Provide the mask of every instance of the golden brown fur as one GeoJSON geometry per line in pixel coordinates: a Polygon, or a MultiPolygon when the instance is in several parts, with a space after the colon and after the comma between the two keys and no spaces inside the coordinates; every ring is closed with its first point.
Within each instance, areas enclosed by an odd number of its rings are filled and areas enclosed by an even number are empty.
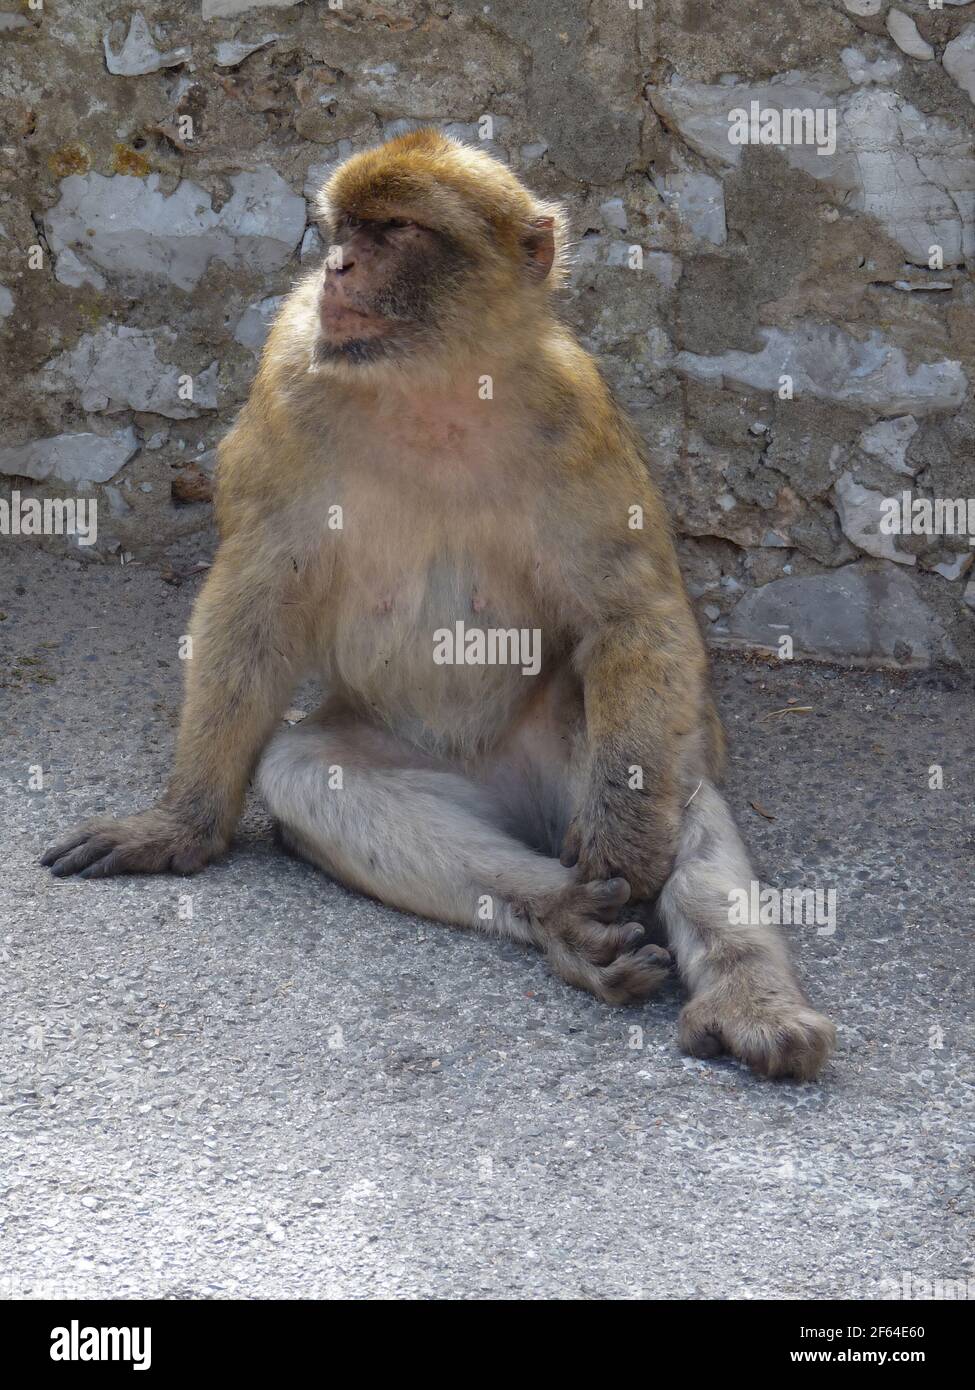
{"type": "Polygon", "coordinates": [[[562,976],[615,1003],[642,1000],[660,979],[667,957],[632,924],[612,925],[627,897],[650,903],[679,869],[661,902],[683,975],[696,995],[681,1037],[690,1051],[732,1050],[763,1072],[812,1076],[830,1048],[831,1027],[806,1005],[778,939],[768,928],[725,929],[721,912],[727,877],[751,872],[714,783],[721,771],[722,739],[709,694],[704,647],[679,574],[668,522],[637,442],[592,361],[552,312],[551,294],[561,275],[565,224],[560,209],[535,199],[503,165],[431,132],[417,132],[349,160],[323,190],[319,212],[349,253],[339,270],[305,276],[274,323],[249,401],[219,450],[219,555],[193,615],[194,649],[172,780],[158,808],[123,821],[97,823],[46,856],[59,874],[197,868],[227,846],[249,779],[299,676],[319,674],[328,698],[311,722],[272,741],[261,764],[260,785],[291,846],[349,883],[401,907],[469,925],[486,925],[478,904],[488,900],[490,928],[539,945],[562,976]],[[533,679],[515,665],[434,664],[431,634],[460,622],[485,628],[539,630],[542,667],[533,679]],[[330,793],[325,771],[340,765],[349,775],[343,794],[330,793]],[[643,528],[628,525],[634,507],[643,508],[643,528]]]}

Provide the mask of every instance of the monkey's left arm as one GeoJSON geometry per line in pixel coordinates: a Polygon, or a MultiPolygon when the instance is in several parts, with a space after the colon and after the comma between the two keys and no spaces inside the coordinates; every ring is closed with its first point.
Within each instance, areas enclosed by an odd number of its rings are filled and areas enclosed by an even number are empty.
{"type": "Polygon", "coordinates": [[[589,763],[584,795],[564,842],[562,863],[577,863],[583,880],[622,876],[629,880],[634,898],[653,897],[673,867],[682,807],[688,796],[687,779],[700,765],[705,696],[706,668],[703,644],[683,589],[611,617],[579,644],[574,660],[583,680],[589,763]]]}

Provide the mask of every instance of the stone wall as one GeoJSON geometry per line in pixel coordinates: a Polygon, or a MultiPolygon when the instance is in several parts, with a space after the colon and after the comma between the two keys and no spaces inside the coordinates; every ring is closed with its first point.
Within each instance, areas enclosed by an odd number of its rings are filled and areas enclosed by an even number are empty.
{"type": "Polygon", "coordinates": [[[1,466],[6,497],[98,497],[98,545],[41,539],[80,558],[155,563],[179,572],[211,544],[209,492],[214,446],[245,396],[269,317],[297,273],[322,253],[308,200],[336,160],[411,123],[434,123],[493,150],[539,191],[569,205],[576,263],[564,309],[644,431],[676,521],[684,569],[703,624],[715,643],[775,645],[786,632],[800,654],[908,665],[964,660],[973,650],[975,588],[968,535],[886,535],[880,524],[884,498],[975,499],[971,383],[975,376],[973,287],[964,270],[975,243],[975,3],[868,0],[642,0],[279,0],[261,5],[242,0],[0,0],[0,350],[3,356],[1,466]],[[820,114],[809,143],[790,143],[778,116],[792,110],[820,114]],[[758,106],[752,143],[729,113],[758,106]]]}

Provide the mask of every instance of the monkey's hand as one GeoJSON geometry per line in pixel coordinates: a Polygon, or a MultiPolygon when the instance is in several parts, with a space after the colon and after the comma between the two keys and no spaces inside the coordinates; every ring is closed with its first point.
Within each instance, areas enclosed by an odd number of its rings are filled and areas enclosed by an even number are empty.
{"type": "Polygon", "coordinates": [[[87,822],[68,839],[47,850],[40,862],[59,878],[74,875],[86,879],[129,873],[162,873],[193,874],[225,849],[228,841],[194,825],[186,816],[169,807],[161,806],[120,819],[100,818],[87,822]]]}
{"type": "Polygon", "coordinates": [[[634,899],[653,898],[671,873],[676,852],[680,814],[680,806],[625,786],[600,780],[589,792],[567,830],[559,862],[568,867],[578,866],[580,882],[623,877],[630,883],[634,899]]]}

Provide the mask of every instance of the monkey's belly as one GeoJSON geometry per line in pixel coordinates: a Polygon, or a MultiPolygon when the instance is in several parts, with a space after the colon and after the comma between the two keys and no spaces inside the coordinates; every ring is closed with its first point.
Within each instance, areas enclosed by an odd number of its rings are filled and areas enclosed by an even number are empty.
{"type": "Polygon", "coordinates": [[[325,683],[329,691],[396,731],[403,739],[431,751],[472,754],[495,746],[565,660],[565,644],[553,636],[552,624],[521,604],[495,609],[487,605],[475,611],[467,585],[462,603],[433,602],[427,594],[410,604],[408,587],[382,600],[367,613],[361,601],[341,605],[323,652],[325,683]]]}

